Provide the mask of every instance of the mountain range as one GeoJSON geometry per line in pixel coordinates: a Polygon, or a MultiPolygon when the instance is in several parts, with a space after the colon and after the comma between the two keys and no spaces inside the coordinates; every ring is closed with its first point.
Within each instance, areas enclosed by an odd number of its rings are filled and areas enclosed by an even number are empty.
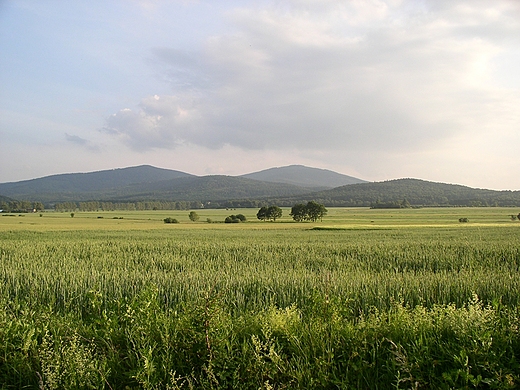
{"type": "Polygon", "coordinates": [[[74,173],[53,175],[35,179],[0,184],[0,195],[15,199],[28,199],[48,203],[71,201],[103,200],[108,201],[177,200],[188,201],[192,200],[209,201],[233,199],[278,197],[292,196],[334,188],[342,185],[366,182],[360,179],[323,169],[312,168],[298,165],[269,169],[240,176],[211,175],[207,176],[198,176],[179,171],[159,168],[147,165],[85,173],[74,173]]]}
{"type": "Polygon", "coordinates": [[[287,207],[299,202],[315,200],[329,206],[362,206],[385,207],[424,206],[520,206],[520,191],[496,191],[451,184],[438,183],[415,179],[399,179],[374,183],[328,170],[295,165],[273,168],[238,176],[213,175],[198,176],[179,171],[144,165],[139,166],[94,172],[61,174],[17,182],[0,183],[0,201],[6,202],[11,199],[37,201],[50,207],[59,202],[84,202],[89,201],[122,202],[161,201],[176,202],[202,202],[207,207],[253,207],[267,203],[287,207]]]}

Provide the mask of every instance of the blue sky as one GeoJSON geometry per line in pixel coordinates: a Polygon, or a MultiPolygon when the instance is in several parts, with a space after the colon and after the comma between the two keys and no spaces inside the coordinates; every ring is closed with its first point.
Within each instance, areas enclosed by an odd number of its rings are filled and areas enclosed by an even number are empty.
{"type": "Polygon", "coordinates": [[[520,189],[520,1],[377,0],[196,1],[184,0],[70,1],[0,0],[0,182],[17,181],[64,172],[83,172],[146,164],[198,174],[242,174],[277,166],[297,164],[329,169],[371,181],[408,177],[494,189],[520,189]]]}

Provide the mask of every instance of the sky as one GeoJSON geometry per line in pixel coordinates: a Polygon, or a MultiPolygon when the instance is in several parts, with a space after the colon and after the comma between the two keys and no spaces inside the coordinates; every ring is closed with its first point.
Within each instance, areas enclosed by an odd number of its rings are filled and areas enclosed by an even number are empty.
{"type": "Polygon", "coordinates": [[[85,172],[147,164],[199,175],[219,174],[238,175],[275,167],[297,164],[326,169],[370,181],[412,178],[492,189],[520,190],[520,0],[218,0],[100,0],[78,1],[0,0],[0,182],[18,181],[60,173],[85,172]]]}

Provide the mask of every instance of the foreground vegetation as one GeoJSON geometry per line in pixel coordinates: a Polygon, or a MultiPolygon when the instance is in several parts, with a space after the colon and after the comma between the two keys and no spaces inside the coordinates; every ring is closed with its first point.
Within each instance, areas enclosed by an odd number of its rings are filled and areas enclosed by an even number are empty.
{"type": "MultiPolygon", "coordinates": [[[[73,219],[67,213],[0,217],[0,388],[93,388],[118,389],[133,388],[306,388],[516,388],[520,379],[520,272],[520,222],[509,219],[519,211],[512,209],[457,209],[387,210],[331,209],[322,223],[291,223],[287,210],[277,223],[254,220],[257,209],[233,211],[247,216],[247,223],[231,224],[190,221],[187,212],[177,214],[153,213],[101,214],[76,213],[73,219]],[[164,217],[178,218],[179,224],[163,224],[164,217]],[[470,222],[457,222],[462,216],[470,222]]],[[[201,219],[224,220],[230,211],[199,211],[201,219]]]]}

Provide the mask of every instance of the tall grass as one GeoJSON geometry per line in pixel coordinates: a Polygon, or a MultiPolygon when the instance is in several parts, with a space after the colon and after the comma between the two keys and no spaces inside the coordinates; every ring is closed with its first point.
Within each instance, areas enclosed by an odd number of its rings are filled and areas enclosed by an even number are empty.
{"type": "Polygon", "coordinates": [[[515,388],[519,378],[518,310],[520,295],[520,237],[516,226],[466,228],[390,228],[386,230],[220,230],[130,231],[0,232],[0,346],[0,383],[6,388],[154,388],[445,388],[470,387],[515,388]]]}

